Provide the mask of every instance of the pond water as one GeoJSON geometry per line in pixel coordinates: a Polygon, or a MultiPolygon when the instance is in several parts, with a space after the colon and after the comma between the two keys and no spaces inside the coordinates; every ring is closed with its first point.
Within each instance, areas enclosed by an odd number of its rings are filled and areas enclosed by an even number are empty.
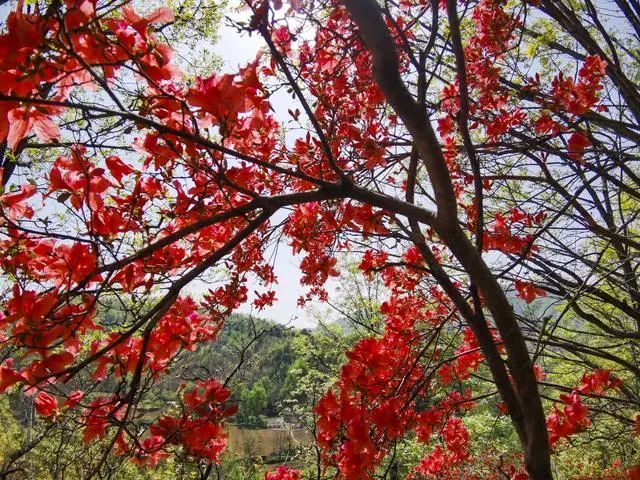
{"type": "Polygon", "coordinates": [[[265,457],[301,446],[313,443],[313,436],[308,430],[299,428],[285,428],[251,429],[243,428],[233,425],[228,425],[227,430],[229,437],[228,451],[233,454],[241,456],[256,457],[265,457]]]}

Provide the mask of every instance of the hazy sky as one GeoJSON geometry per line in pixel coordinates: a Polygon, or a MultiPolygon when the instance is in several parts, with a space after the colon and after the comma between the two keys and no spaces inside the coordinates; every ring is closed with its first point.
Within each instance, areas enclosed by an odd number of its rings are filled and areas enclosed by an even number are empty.
{"type": "MultiPolygon", "coordinates": [[[[301,257],[294,257],[289,245],[280,245],[274,264],[279,283],[274,286],[277,301],[273,307],[266,309],[261,312],[252,312],[257,315],[301,327],[309,327],[314,325],[308,311],[297,307],[297,300],[304,293],[304,289],[299,285],[300,275],[298,265],[301,257]]],[[[225,22],[220,30],[220,39],[212,48],[223,59],[223,71],[233,72],[248,62],[254,59],[257,53],[264,45],[262,39],[257,35],[240,34],[225,22]]],[[[287,109],[291,107],[292,100],[285,93],[273,95],[271,100],[279,120],[287,119],[287,109]]],[[[201,281],[189,286],[188,291],[196,295],[206,292],[209,286],[201,281]]],[[[4,22],[10,10],[9,4],[2,4],[0,8],[0,23],[4,22]]],[[[245,313],[251,313],[251,307],[249,303],[239,310],[245,313]]],[[[335,283],[330,283],[327,289],[331,292],[335,290],[335,283]]],[[[275,221],[281,221],[285,216],[281,215],[275,217],[275,221]]],[[[249,285],[249,291],[253,292],[257,285],[249,285]]],[[[237,14],[231,14],[237,19],[237,14]]]]}
{"type": "MultiPolygon", "coordinates": [[[[275,269],[279,283],[275,287],[277,301],[274,306],[261,312],[254,312],[258,315],[285,323],[290,321],[292,325],[303,327],[309,327],[314,325],[314,321],[310,318],[309,309],[301,309],[297,307],[297,300],[304,293],[304,289],[300,286],[300,272],[298,268],[301,256],[294,257],[289,245],[280,245],[275,263],[275,269]]],[[[221,28],[219,41],[214,45],[213,50],[222,58],[224,65],[222,70],[232,72],[241,66],[254,59],[259,50],[264,47],[264,41],[256,34],[249,36],[245,33],[239,34],[236,29],[232,28],[225,22],[221,28]]],[[[283,121],[288,118],[287,109],[299,107],[295,105],[289,96],[283,92],[273,96],[271,100],[277,119],[283,121]]],[[[327,286],[330,293],[335,291],[336,286],[334,282],[330,282],[327,286]]],[[[250,305],[246,305],[240,310],[246,313],[251,313],[250,305]]],[[[279,216],[276,220],[282,220],[284,216],[279,216]]],[[[248,290],[253,291],[252,285],[248,290]]]]}

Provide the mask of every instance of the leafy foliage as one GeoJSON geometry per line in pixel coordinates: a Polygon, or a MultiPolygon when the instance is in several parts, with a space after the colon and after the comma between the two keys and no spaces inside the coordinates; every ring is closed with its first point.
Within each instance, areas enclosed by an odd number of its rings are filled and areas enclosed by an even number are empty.
{"type": "MultiPolygon", "coordinates": [[[[177,61],[195,34],[213,35],[218,16],[215,3],[185,3],[141,9],[127,1],[67,0],[16,4],[0,37],[0,139],[3,143],[0,248],[6,284],[0,321],[0,391],[26,395],[43,425],[41,442],[55,441],[83,456],[84,477],[113,476],[115,462],[153,467],[181,457],[204,479],[218,467],[227,443],[225,425],[236,412],[247,423],[260,424],[260,413],[289,408],[310,423],[316,440],[314,475],[359,480],[399,475],[398,448],[421,450],[419,459],[404,473],[412,478],[554,478],[553,454],[570,447],[602,415],[615,424],[622,440],[632,443],[638,432],[640,289],[637,279],[638,126],[640,110],[636,55],[640,21],[635,2],[613,1],[621,17],[588,1],[408,0],[244,1],[250,18],[236,27],[247,35],[259,35],[266,49],[232,74],[213,72],[211,62],[177,61]],[[322,351],[307,351],[282,329],[252,320],[230,332],[227,358],[188,356],[224,338],[224,325],[243,304],[261,310],[278,301],[273,256],[284,243],[299,261],[302,306],[312,300],[331,301],[327,284],[344,270],[340,257],[356,256],[359,278],[383,286],[383,299],[351,305],[374,315],[349,316],[353,330],[326,329],[309,335],[322,351]],[[512,438],[505,435],[504,449],[479,452],[473,446],[473,411],[488,413],[487,401],[496,395],[496,420],[508,415],[522,455],[511,450],[512,438]],[[233,384],[254,347],[263,363],[233,397],[233,384]],[[275,96],[284,90],[293,96],[285,112],[276,112],[275,96]],[[196,281],[206,286],[201,297],[185,293],[196,281]],[[168,401],[160,409],[144,404],[155,395],[168,401]],[[322,335],[340,339],[346,359],[322,335]],[[528,305],[512,308],[514,295],[528,305]],[[256,344],[265,334],[276,341],[256,344]],[[37,166],[20,161],[37,156],[37,166]]],[[[600,476],[636,476],[635,453],[624,450],[626,457],[600,476]]],[[[265,478],[297,479],[302,473],[282,467],[265,478]]],[[[28,439],[16,458],[5,460],[3,476],[31,449],[28,439]]]]}

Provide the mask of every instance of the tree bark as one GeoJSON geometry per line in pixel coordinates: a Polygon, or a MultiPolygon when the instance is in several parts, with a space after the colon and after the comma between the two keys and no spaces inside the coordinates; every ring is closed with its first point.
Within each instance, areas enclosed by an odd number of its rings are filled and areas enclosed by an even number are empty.
{"type": "MultiPolygon", "coordinates": [[[[433,128],[426,113],[417,103],[401,78],[395,45],[385,24],[382,11],[375,0],[342,0],[373,57],[373,74],[377,84],[411,135],[431,181],[435,195],[437,211],[431,225],[465,270],[471,282],[479,288],[501,336],[506,352],[508,369],[513,381],[513,388],[518,407],[510,409],[511,419],[520,436],[526,468],[532,480],[552,480],[549,443],[543,407],[526,342],[510,304],[497,279],[460,226],[457,211],[457,206],[452,183],[444,157],[433,128]]],[[[503,386],[502,378],[496,376],[497,369],[491,368],[495,383],[503,386]]],[[[482,351],[490,359],[491,353],[485,345],[482,351]]],[[[479,330],[478,325],[466,318],[474,330],[479,330]]],[[[508,395],[504,400],[513,405],[513,400],[508,395]]]]}

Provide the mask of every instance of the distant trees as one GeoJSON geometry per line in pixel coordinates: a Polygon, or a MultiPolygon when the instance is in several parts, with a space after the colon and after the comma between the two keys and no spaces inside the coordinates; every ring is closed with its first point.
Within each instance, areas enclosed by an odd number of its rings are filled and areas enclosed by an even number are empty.
{"type": "Polygon", "coordinates": [[[266,422],[265,415],[267,407],[267,391],[264,385],[268,380],[264,378],[257,382],[250,388],[245,388],[240,391],[240,407],[236,419],[242,426],[257,427],[266,427],[266,422]]]}

